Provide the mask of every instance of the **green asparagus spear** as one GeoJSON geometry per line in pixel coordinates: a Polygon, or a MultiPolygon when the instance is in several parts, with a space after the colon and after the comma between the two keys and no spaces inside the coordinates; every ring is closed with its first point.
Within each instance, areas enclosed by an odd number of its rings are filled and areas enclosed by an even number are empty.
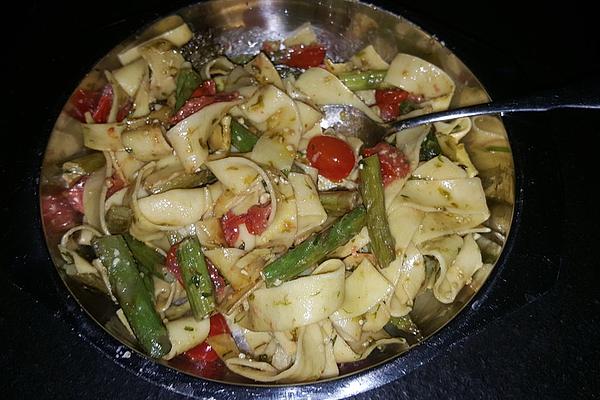
{"type": "Polygon", "coordinates": [[[165,267],[165,257],[157,251],[148,246],[127,233],[123,235],[126,242],[134,257],[138,263],[139,268],[148,276],[155,276],[168,282],[172,282],[173,278],[168,272],[165,267]]]}
{"type": "Polygon", "coordinates": [[[324,192],[319,192],[319,198],[321,203],[328,215],[333,216],[340,216],[350,211],[360,204],[361,201],[360,196],[357,191],[328,191],[324,192]]]}
{"type": "Polygon", "coordinates": [[[206,317],[214,310],[215,306],[213,291],[213,287],[205,259],[200,246],[198,239],[194,237],[188,237],[178,245],[177,256],[182,275],[183,283],[193,315],[196,320],[200,320],[206,317]]]}
{"type": "Polygon", "coordinates": [[[263,269],[262,274],[268,287],[275,285],[279,282],[283,282],[292,279],[310,267],[316,264],[322,260],[330,253],[340,246],[346,243],[356,235],[364,227],[366,220],[366,212],[364,207],[360,206],[346,214],[332,225],[327,231],[313,235],[280,257],[269,264],[263,269]]]}
{"type": "Polygon", "coordinates": [[[251,151],[258,140],[258,136],[254,134],[247,128],[243,125],[234,119],[231,119],[231,138],[233,146],[240,152],[247,152],[251,151]]]}
{"type": "Polygon", "coordinates": [[[394,239],[391,234],[386,213],[382,178],[381,177],[379,156],[373,155],[362,160],[359,170],[360,186],[361,195],[367,211],[367,215],[366,222],[370,240],[370,247],[378,262],[380,268],[386,268],[395,258],[395,246],[394,239]]]}
{"type": "Polygon", "coordinates": [[[122,235],[113,235],[95,238],[92,243],[96,254],[107,269],[110,283],[113,291],[138,341],[145,352],[155,358],[159,358],[170,352],[171,346],[167,330],[160,317],[153,306],[153,295],[144,284],[136,263],[122,235]]]}
{"type": "Polygon", "coordinates": [[[204,169],[194,173],[185,173],[174,177],[164,182],[158,182],[151,185],[147,185],[146,189],[152,194],[156,194],[175,189],[185,189],[198,187],[215,182],[216,178],[209,169],[204,169]]]}
{"type": "Polygon", "coordinates": [[[128,231],[131,223],[133,214],[130,208],[123,206],[114,205],[109,208],[106,214],[106,221],[107,227],[110,233],[115,234],[119,234],[124,233],[128,231]]]}
{"type": "Polygon", "coordinates": [[[381,88],[383,85],[383,81],[387,73],[387,70],[368,70],[370,71],[356,72],[355,71],[349,72],[344,72],[339,74],[338,78],[352,91],[375,89],[381,88]]]}

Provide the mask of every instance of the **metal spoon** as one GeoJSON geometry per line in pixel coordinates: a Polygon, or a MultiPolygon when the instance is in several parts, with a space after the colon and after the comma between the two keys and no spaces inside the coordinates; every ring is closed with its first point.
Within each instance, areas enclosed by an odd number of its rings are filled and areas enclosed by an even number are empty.
{"type": "Polygon", "coordinates": [[[600,89],[595,80],[590,83],[580,83],[576,85],[517,99],[498,101],[452,109],[445,111],[431,113],[386,124],[381,124],[372,120],[357,108],[347,105],[325,105],[321,107],[324,114],[321,124],[322,129],[332,128],[339,134],[358,137],[368,146],[373,146],[382,140],[388,135],[406,129],[429,123],[488,114],[498,114],[503,115],[507,113],[520,112],[543,111],[564,108],[593,109],[600,109],[600,89]]]}

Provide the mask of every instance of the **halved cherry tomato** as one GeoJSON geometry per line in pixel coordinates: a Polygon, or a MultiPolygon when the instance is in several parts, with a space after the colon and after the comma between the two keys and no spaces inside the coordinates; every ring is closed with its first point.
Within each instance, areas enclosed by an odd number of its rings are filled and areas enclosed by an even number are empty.
{"type": "Polygon", "coordinates": [[[312,138],[309,142],[307,148],[307,158],[311,165],[319,170],[319,174],[332,181],[340,181],[348,176],[354,167],[355,163],[355,157],[352,148],[344,141],[333,136],[320,135],[312,138]]]}
{"type": "Polygon", "coordinates": [[[316,44],[307,46],[299,45],[290,47],[287,51],[287,56],[282,63],[291,67],[302,68],[304,69],[312,67],[317,67],[323,64],[326,53],[326,49],[322,45],[316,44]]]}
{"type": "Polygon", "coordinates": [[[376,154],[378,155],[380,162],[380,169],[384,185],[387,185],[396,179],[406,176],[410,170],[410,166],[406,157],[399,149],[384,142],[382,142],[371,148],[365,148],[362,154],[366,157],[376,154]]]}

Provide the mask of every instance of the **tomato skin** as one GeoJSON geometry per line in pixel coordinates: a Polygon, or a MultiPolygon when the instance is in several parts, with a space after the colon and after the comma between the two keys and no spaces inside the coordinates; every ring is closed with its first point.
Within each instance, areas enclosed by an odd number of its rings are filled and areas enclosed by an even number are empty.
{"type": "Polygon", "coordinates": [[[111,85],[105,85],[103,89],[96,108],[92,114],[93,119],[97,123],[107,123],[113,101],[113,89],[111,85]]]}
{"type": "Polygon", "coordinates": [[[214,336],[225,333],[230,333],[230,331],[226,321],[222,314],[218,313],[210,316],[210,328],[209,337],[214,336]]]}
{"type": "Polygon", "coordinates": [[[231,210],[221,217],[220,221],[225,240],[229,247],[234,247],[239,237],[239,225],[245,222],[241,216],[235,215],[231,210]]]}
{"type": "Polygon", "coordinates": [[[171,124],[176,124],[191,115],[199,111],[203,108],[211,104],[218,102],[224,102],[236,100],[239,96],[239,92],[234,92],[230,93],[221,93],[214,95],[207,96],[205,95],[197,97],[192,97],[186,101],[182,107],[178,110],[176,114],[172,116],[170,120],[171,124]]]}
{"type": "MultiPolygon", "coordinates": [[[[206,362],[211,363],[216,361],[219,359],[218,355],[206,341],[205,341],[200,344],[185,352],[184,353],[188,359],[194,362],[206,362]]],[[[210,337],[225,333],[230,335],[230,331],[226,321],[222,314],[219,313],[211,315],[210,319],[210,329],[208,337],[210,337]]]]}
{"type": "MultiPolygon", "coordinates": [[[[114,95],[114,91],[111,85],[107,84],[100,90],[94,90],[78,89],[72,96],[70,100],[71,109],[69,114],[81,122],[86,123],[85,113],[89,112],[95,123],[107,123],[112,106],[114,95]]],[[[117,113],[117,122],[120,122],[127,117],[133,106],[132,101],[126,101],[128,102],[121,106],[117,113]]]]}
{"type": "Polygon", "coordinates": [[[246,213],[239,215],[234,214],[230,209],[220,220],[225,240],[230,247],[234,247],[239,237],[239,225],[245,224],[248,232],[254,235],[260,235],[266,230],[269,216],[271,212],[271,204],[269,203],[262,205],[254,205],[248,209],[246,213]]]}
{"type": "Polygon", "coordinates": [[[70,103],[72,107],[70,114],[75,118],[81,122],[85,122],[85,113],[93,111],[95,109],[101,94],[99,91],[92,91],[83,89],[79,89],[71,96],[70,103]]]}
{"type": "Polygon", "coordinates": [[[253,205],[244,215],[244,221],[247,228],[250,233],[254,235],[260,235],[266,230],[267,226],[268,218],[271,212],[271,205],[272,204],[268,203],[264,205],[253,205]]]}
{"type": "Polygon", "coordinates": [[[320,135],[312,138],[307,147],[307,157],[312,167],[319,169],[319,174],[332,181],[340,181],[347,177],[352,171],[356,161],[352,148],[344,141],[333,136],[320,135]]]}
{"type": "Polygon", "coordinates": [[[191,98],[205,96],[212,96],[216,95],[216,84],[214,80],[206,80],[192,92],[191,98]]]}
{"type": "Polygon", "coordinates": [[[205,341],[200,344],[185,352],[185,356],[192,361],[197,362],[203,361],[208,362],[213,362],[219,359],[218,355],[206,341],[205,341]]]}
{"type": "Polygon", "coordinates": [[[381,116],[384,121],[388,121],[396,119],[400,114],[400,104],[409,98],[410,93],[402,89],[377,89],[375,93],[376,104],[379,107],[381,116]]]}
{"type": "Polygon", "coordinates": [[[380,169],[384,185],[387,185],[397,179],[406,176],[410,171],[410,166],[406,157],[399,149],[384,142],[382,142],[373,147],[364,149],[363,152],[363,156],[367,157],[376,154],[378,155],[380,162],[380,169]]]}
{"type": "Polygon", "coordinates": [[[300,45],[289,47],[286,59],[282,62],[287,66],[306,69],[312,67],[317,67],[323,64],[326,53],[326,48],[318,44],[314,44],[308,46],[300,45]]]}
{"type": "Polygon", "coordinates": [[[49,233],[53,234],[62,232],[78,224],[81,219],[81,214],[72,207],[67,195],[63,188],[47,190],[41,197],[41,209],[43,222],[49,233]]]}

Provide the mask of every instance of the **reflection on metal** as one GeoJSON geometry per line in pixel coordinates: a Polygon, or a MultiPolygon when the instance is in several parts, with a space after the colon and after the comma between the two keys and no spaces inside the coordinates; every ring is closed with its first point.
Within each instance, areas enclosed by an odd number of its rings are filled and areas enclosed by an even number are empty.
{"type": "MultiPolygon", "coordinates": [[[[263,40],[280,39],[307,20],[316,27],[318,36],[336,60],[344,60],[366,45],[371,43],[388,62],[398,52],[411,53],[441,67],[453,78],[458,86],[451,107],[465,106],[490,100],[487,93],[475,76],[457,57],[432,36],[405,19],[381,9],[354,1],[336,0],[305,1],[293,0],[251,1],[239,0],[219,0],[192,5],[176,12],[180,17],[170,17],[157,22],[133,37],[118,45],[83,78],[79,87],[95,88],[100,85],[101,70],[118,67],[117,53],[133,44],[170,29],[182,18],[197,32],[211,32],[228,55],[257,53],[263,40]]],[[[493,231],[479,239],[487,265],[478,272],[470,285],[463,289],[452,304],[442,304],[427,292],[417,298],[412,315],[426,339],[443,327],[470,302],[493,268],[503,247],[511,225],[514,210],[515,182],[514,164],[506,132],[500,118],[493,116],[473,117],[473,125],[464,142],[481,177],[492,215],[486,223],[493,231]]],[[[56,246],[58,238],[46,235],[47,243],[56,267],[65,284],[84,309],[96,322],[124,344],[131,347],[131,337],[116,324],[115,315],[116,306],[107,296],[83,288],[82,284],[68,277],[61,267],[63,263],[56,246]]],[[[82,151],[80,126],[63,113],[58,116],[46,150],[41,176],[41,194],[45,192],[45,186],[57,179],[60,163],[82,151]]],[[[381,352],[375,352],[364,362],[341,367],[342,376],[374,366],[399,355],[389,349],[381,352]]],[[[197,373],[185,365],[175,360],[161,363],[193,375],[197,373]]],[[[235,384],[257,384],[229,373],[221,380],[235,384]]]]}

